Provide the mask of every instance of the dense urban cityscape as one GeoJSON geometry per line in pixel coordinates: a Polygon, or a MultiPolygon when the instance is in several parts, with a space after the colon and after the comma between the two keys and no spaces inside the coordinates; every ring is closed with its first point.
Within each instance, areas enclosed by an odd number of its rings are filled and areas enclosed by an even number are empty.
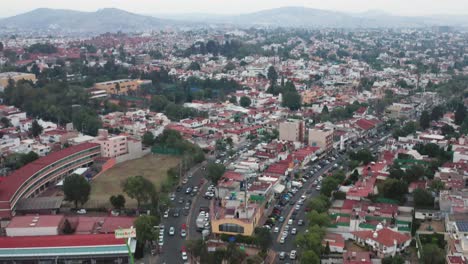
{"type": "Polygon", "coordinates": [[[468,27],[449,25],[381,27],[341,26],[326,24],[320,27],[251,25],[179,22],[154,29],[149,18],[115,9],[102,10],[101,30],[88,31],[91,25],[81,20],[83,32],[50,22],[48,27],[24,29],[25,17],[45,16],[37,24],[60,17],[42,9],[0,21],[0,263],[258,263],[401,264],[405,263],[468,264],[468,27]],[[130,29],[108,22],[108,12],[122,17],[130,29]]]}

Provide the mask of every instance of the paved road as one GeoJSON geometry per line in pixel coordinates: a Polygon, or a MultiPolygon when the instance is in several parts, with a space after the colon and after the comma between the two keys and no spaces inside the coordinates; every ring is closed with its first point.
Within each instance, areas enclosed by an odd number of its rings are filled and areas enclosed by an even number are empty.
{"type": "MultiPolygon", "coordinates": [[[[291,229],[296,227],[298,235],[306,231],[308,224],[305,210],[306,203],[303,204],[299,210],[293,223],[289,228],[289,232],[284,244],[280,244],[279,242],[283,232],[294,209],[295,205],[290,205],[289,203],[283,207],[282,215],[287,219],[280,225],[280,232],[273,234],[274,241],[272,249],[278,253],[283,251],[286,252],[286,259],[283,261],[279,260],[277,255],[276,258],[275,263],[299,263],[299,260],[290,260],[288,256],[291,250],[297,250],[294,242],[296,235],[291,235],[291,229]],[[298,226],[298,220],[301,219],[305,221],[304,226],[298,226]]],[[[320,192],[315,190],[317,189],[312,186],[313,181],[322,175],[333,169],[335,163],[339,165],[343,164],[343,161],[347,159],[347,155],[346,153],[339,156],[336,160],[325,166],[315,173],[313,175],[294,196],[292,199],[297,202],[304,193],[308,199],[318,196],[320,192]],[[307,194],[306,195],[307,190],[312,190],[307,194]]],[[[366,148],[375,149],[384,142],[374,138],[371,142],[358,146],[351,150],[355,151],[366,148]]]]}
{"type": "MultiPolygon", "coordinates": [[[[196,227],[195,223],[200,207],[208,207],[211,201],[202,197],[210,183],[205,180],[205,170],[202,169],[205,163],[192,169],[187,175],[192,175],[184,185],[181,191],[175,193],[176,197],[171,206],[176,208],[183,209],[187,200],[192,200],[190,211],[184,214],[182,209],[179,217],[173,217],[171,212],[168,218],[163,218],[161,223],[165,225],[166,231],[164,237],[164,244],[161,249],[162,251],[158,258],[158,263],[165,263],[169,264],[176,263],[184,263],[181,257],[181,249],[184,245],[186,239],[197,239],[201,238],[201,233],[196,231],[196,227]],[[185,193],[185,189],[189,186],[199,186],[202,178],[204,182],[196,196],[191,196],[185,193]],[[187,224],[187,237],[183,238],[179,235],[183,224],[187,224]],[[175,227],[176,232],[174,236],[169,236],[168,231],[171,226],[175,227]],[[178,203],[180,199],[184,199],[182,203],[178,203]]],[[[316,188],[311,186],[313,181],[331,169],[335,163],[339,163],[347,156],[344,154],[335,161],[326,165],[316,172],[303,187],[295,195],[293,199],[296,201],[299,200],[300,196],[306,193],[306,190],[311,190],[307,196],[309,198],[317,196],[320,193],[314,189],[316,188]]],[[[279,238],[282,233],[274,234],[274,242],[272,249],[277,252],[284,251],[288,253],[295,248],[294,241],[295,235],[289,234],[284,244],[279,244],[279,238]]],[[[308,223],[307,222],[302,226],[297,226],[297,220],[301,219],[306,220],[306,214],[304,211],[305,205],[302,205],[297,215],[292,227],[296,227],[299,234],[306,231],[308,223]]],[[[289,219],[289,217],[294,209],[294,205],[287,204],[283,210],[283,216],[289,216],[281,226],[281,232],[289,219]]],[[[359,146],[353,150],[356,150],[374,145],[374,143],[359,146]]],[[[288,260],[289,263],[295,263],[290,260],[288,260]]]]}
{"type": "MultiPolygon", "coordinates": [[[[161,222],[165,225],[164,245],[162,247],[162,251],[159,257],[158,263],[165,263],[169,264],[176,263],[184,263],[181,254],[181,250],[188,236],[185,238],[180,237],[182,224],[186,224],[190,235],[190,239],[193,239],[191,234],[195,233],[195,229],[192,230],[194,221],[187,222],[187,219],[191,216],[190,211],[193,210],[198,210],[200,204],[204,202],[205,198],[201,197],[204,192],[202,189],[195,197],[185,193],[186,188],[189,186],[199,186],[200,182],[204,177],[204,170],[201,168],[206,164],[204,163],[197,166],[187,173],[187,175],[192,175],[192,177],[188,178],[188,182],[182,185],[183,187],[180,192],[175,192],[176,196],[171,205],[172,208],[177,208],[181,211],[179,217],[174,217],[171,210],[168,218],[163,218],[161,222]],[[192,201],[191,210],[184,210],[185,204],[188,200],[192,201]],[[169,236],[168,231],[172,225],[175,229],[175,236],[169,236]],[[179,203],[180,198],[184,202],[179,203]]],[[[206,183],[205,188],[206,190],[206,183]]]]}

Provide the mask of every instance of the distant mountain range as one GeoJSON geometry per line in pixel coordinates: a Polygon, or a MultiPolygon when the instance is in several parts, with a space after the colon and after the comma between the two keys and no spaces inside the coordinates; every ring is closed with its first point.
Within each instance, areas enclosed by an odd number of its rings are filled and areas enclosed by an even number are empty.
{"type": "Polygon", "coordinates": [[[468,15],[452,16],[442,16],[444,15],[410,17],[393,15],[379,10],[371,10],[366,12],[353,14],[341,12],[302,7],[282,7],[252,13],[236,15],[231,15],[189,14],[159,14],[154,16],[175,20],[189,20],[197,22],[230,24],[247,26],[256,25],[270,26],[321,28],[325,27],[340,28],[363,28],[386,27],[410,27],[445,26],[468,27],[468,15]]]}
{"type": "Polygon", "coordinates": [[[0,20],[0,29],[16,29],[33,31],[38,30],[42,30],[80,32],[94,32],[98,33],[105,32],[114,32],[121,31],[125,32],[142,31],[160,28],[177,23],[173,21],[170,22],[163,19],[131,13],[126,11],[114,8],[109,8],[101,9],[95,12],[85,12],[69,10],[52,9],[44,8],[40,8],[29,12],[6,18],[0,20]]]}
{"type": "Polygon", "coordinates": [[[30,31],[36,31],[40,30],[69,32],[96,33],[121,31],[126,32],[145,31],[172,26],[188,26],[214,24],[230,24],[240,26],[298,27],[317,28],[329,27],[334,28],[416,27],[422,27],[440,25],[462,27],[468,27],[468,16],[446,16],[440,15],[436,16],[414,17],[395,16],[381,11],[372,10],[367,12],[354,14],[301,7],[283,7],[251,13],[236,15],[192,14],[173,14],[141,15],[114,8],[101,9],[95,12],[87,12],[42,8],[11,17],[0,19],[0,31],[16,29],[30,31]]]}

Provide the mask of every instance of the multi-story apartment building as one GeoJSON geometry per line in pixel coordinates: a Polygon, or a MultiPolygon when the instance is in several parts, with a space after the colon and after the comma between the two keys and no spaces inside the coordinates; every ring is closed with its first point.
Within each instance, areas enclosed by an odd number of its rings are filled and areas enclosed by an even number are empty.
{"type": "Polygon", "coordinates": [[[334,131],[330,129],[309,129],[308,132],[309,132],[308,137],[308,142],[309,146],[320,147],[321,151],[327,152],[331,151],[333,148],[333,139],[334,131]]]}
{"type": "Polygon", "coordinates": [[[112,158],[113,157],[117,157],[128,153],[127,137],[122,135],[109,137],[108,131],[104,129],[99,129],[98,136],[93,142],[101,145],[101,156],[106,157],[112,158]]]}
{"type": "Polygon", "coordinates": [[[304,121],[300,120],[293,119],[289,119],[279,124],[279,138],[280,140],[297,142],[303,142],[304,140],[304,130],[305,126],[304,121]]]}
{"type": "Polygon", "coordinates": [[[123,94],[128,94],[129,91],[136,91],[141,85],[145,85],[149,82],[145,80],[123,79],[119,79],[121,80],[116,80],[105,82],[96,83],[94,86],[95,89],[105,90],[108,94],[114,94],[118,95],[123,94]]]}

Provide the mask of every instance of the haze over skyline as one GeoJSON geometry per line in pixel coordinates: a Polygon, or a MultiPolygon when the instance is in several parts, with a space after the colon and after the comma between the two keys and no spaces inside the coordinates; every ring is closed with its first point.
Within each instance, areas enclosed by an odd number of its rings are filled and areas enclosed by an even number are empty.
{"type": "Polygon", "coordinates": [[[95,11],[102,8],[117,8],[136,13],[143,14],[174,13],[201,13],[224,14],[237,14],[254,12],[262,10],[287,6],[297,6],[354,13],[355,12],[364,12],[370,10],[379,10],[398,15],[420,15],[443,14],[468,14],[468,1],[464,0],[434,0],[430,1],[426,0],[330,0],[326,1],[318,0],[238,0],[234,1],[212,0],[176,0],[172,1],[160,0],[140,0],[136,1],[124,0],[80,0],[79,3],[74,1],[52,0],[20,0],[16,1],[10,1],[0,9],[0,17],[7,17],[30,11],[37,8],[69,9],[83,11],[95,11]]]}

